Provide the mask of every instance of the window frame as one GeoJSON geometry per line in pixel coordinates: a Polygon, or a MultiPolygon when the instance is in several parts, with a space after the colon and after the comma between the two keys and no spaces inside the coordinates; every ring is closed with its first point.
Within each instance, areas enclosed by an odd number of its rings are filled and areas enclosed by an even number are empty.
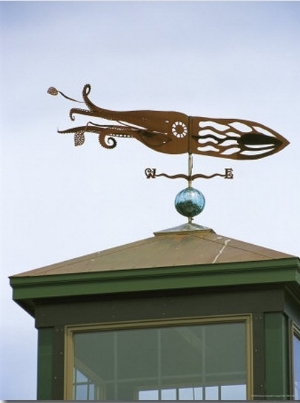
{"type": "MultiPolygon", "coordinates": [[[[155,328],[191,325],[219,324],[228,323],[245,323],[246,341],[246,400],[250,400],[253,395],[253,337],[252,314],[239,314],[235,315],[224,315],[205,317],[195,317],[175,318],[152,320],[128,321],[122,321],[111,323],[95,323],[80,325],[69,325],[65,326],[65,348],[64,371],[64,400],[73,400],[73,379],[74,357],[74,340],[73,335],[77,333],[81,333],[105,331],[113,331],[122,330],[155,328]]],[[[97,401],[100,397],[98,390],[97,401]]],[[[98,377],[95,374],[91,379],[98,377]]]]}
{"type": "Polygon", "coordinates": [[[294,346],[294,338],[296,338],[300,341],[300,328],[295,322],[291,321],[291,333],[290,340],[291,362],[290,368],[291,372],[291,378],[290,376],[291,385],[291,392],[292,398],[295,402],[296,399],[295,394],[295,365],[294,346]]]}

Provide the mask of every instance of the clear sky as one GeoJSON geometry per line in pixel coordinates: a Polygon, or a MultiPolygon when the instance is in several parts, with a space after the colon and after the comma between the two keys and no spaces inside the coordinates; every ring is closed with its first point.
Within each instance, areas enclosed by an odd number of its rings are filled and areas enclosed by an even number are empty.
{"type": "MultiPolygon", "coordinates": [[[[186,219],[178,214],[173,207],[175,195],[186,186],[185,180],[145,179],[144,170],[149,167],[171,174],[187,173],[187,157],[156,153],[133,139],[120,139],[115,150],[106,150],[99,145],[95,134],[89,134],[83,147],[73,147],[73,135],[59,135],[56,130],[74,126],[68,116],[69,109],[77,105],[61,97],[52,97],[46,93],[49,86],[53,86],[72,97],[80,99],[83,86],[88,83],[92,86],[91,99],[101,107],[118,110],[148,109],[177,111],[192,115],[216,118],[233,118],[257,121],[277,131],[290,141],[290,145],[278,154],[255,161],[234,161],[204,156],[194,156],[194,173],[212,174],[230,167],[234,169],[235,180],[216,179],[195,181],[194,186],[203,192],[206,198],[206,208],[194,222],[214,229],[219,234],[295,255],[300,257],[300,188],[299,169],[300,131],[299,127],[300,105],[300,2],[163,2],[1,2],[1,214],[1,265],[0,398],[4,400],[36,399],[37,332],[34,327],[34,320],[13,301],[8,276],[29,270],[152,236],[153,232],[186,223],[186,219]]],[[[81,117],[74,123],[83,124],[87,121],[81,117]]]]}

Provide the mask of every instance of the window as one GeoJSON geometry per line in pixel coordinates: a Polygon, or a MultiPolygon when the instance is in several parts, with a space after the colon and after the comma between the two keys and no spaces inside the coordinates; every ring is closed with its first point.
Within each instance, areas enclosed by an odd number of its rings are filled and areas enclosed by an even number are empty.
{"type": "Polygon", "coordinates": [[[191,387],[172,388],[140,391],[137,400],[171,400],[173,401],[180,400],[246,400],[246,385],[224,385],[222,386],[191,387]]]}
{"type": "Polygon", "coordinates": [[[236,319],[206,320],[165,321],[161,323],[145,323],[121,325],[110,327],[95,326],[76,328],[68,328],[67,347],[67,388],[66,399],[71,400],[121,400],[125,401],[140,400],[247,400],[249,393],[250,366],[249,343],[250,322],[249,317],[236,319]]]}
{"type": "Polygon", "coordinates": [[[75,401],[76,400],[95,400],[96,396],[95,395],[95,383],[81,372],[79,369],[75,368],[74,371],[74,382],[73,380],[74,388],[74,392],[73,392],[75,401]]]}
{"type": "Polygon", "coordinates": [[[293,369],[294,389],[294,399],[296,400],[300,400],[300,331],[296,328],[294,328],[293,341],[293,369]]]}

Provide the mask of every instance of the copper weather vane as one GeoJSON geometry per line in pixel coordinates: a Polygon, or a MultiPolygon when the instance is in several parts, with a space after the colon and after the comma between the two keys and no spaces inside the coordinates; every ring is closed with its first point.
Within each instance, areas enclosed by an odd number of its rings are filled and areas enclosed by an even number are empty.
{"type": "Polygon", "coordinates": [[[71,121],[75,121],[75,115],[84,115],[116,122],[118,124],[99,124],[89,121],[85,125],[57,131],[64,134],[73,133],[76,147],[84,144],[86,133],[94,133],[98,134],[99,143],[105,148],[112,149],[116,147],[117,143],[116,138],[134,138],[153,150],[158,152],[170,154],[180,154],[187,153],[189,157],[189,170],[188,175],[180,174],[176,175],[156,174],[156,169],[146,168],[145,173],[147,178],[154,178],[160,176],[164,176],[171,179],[180,178],[188,179],[190,188],[193,180],[197,178],[210,178],[220,176],[229,179],[233,178],[232,169],[227,167],[224,174],[215,174],[208,176],[200,174],[192,175],[192,155],[197,154],[214,157],[238,160],[252,160],[267,157],[280,151],[290,143],[278,133],[264,125],[253,121],[238,119],[218,119],[206,117],[190,116],[180,112],[143,110],[125,111],[114,111],[102,108],[94,104],[89,97],[91,86],[86,84],[82,92],[83,101],[78,101],[67,96],[53,87],[48,88],[48,93],[55,95],[60,94],[64,97],[75,102],[84,103],[88,109],[72,108],[69,113],[71,121]]]}
{"type": "MultiPolygon", "coordinates": [[[[204,117],[190,116],[179,112],[146,110],[128,111],[114,111],[98,107],[88,98],[91,90],[91,85],[85,85],[82,94],[87,109],[71,108],[70,117],[73,122],[76,114],[89,116],[118,122],[118,125],[99,125],[90,121],[84,126],[80,126],[61,131],[58,133],[75,133],[75,145],[83,145],[85,138],[85,133],[98,133],[100,144],[106,148],[113,148],[117,145],[115,138],[119,137],[136,139],[155,151],[170,154],[177,154],[188,153],[205,155],[215,157],[244,160],[263,158],[280,151],[290,143],[275,131],[257,122],[237,119],[216,119],[204,117]]],[[[62,94],[65,98],[78,102],[52,87],[47,91],[52,95],[62,94]]]]}

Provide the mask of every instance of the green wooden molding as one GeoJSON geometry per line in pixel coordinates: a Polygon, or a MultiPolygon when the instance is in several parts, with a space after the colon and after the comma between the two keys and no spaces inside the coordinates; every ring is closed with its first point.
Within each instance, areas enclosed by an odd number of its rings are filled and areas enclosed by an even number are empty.
{"type": "Polygon", "coordinates": [[[38,368],[37,391],[37,400],[51,400],[53,397],[52,385],[53,377],[53,351],[54,329],[52,328],[45,328],[39,329],[38,338],[38,368]]]}
{"type": "Polygon", "coordinates": [[[41,299],[75,296],[102,295],[116,293],[164,290],[185,289],[199,287],[217,287],[260,284],[289,283],[295,284],[300,291],[300,260],[296,258],[286,258],[282,259],[203,265],[139,269],[71,274],[39,276],[10,276],[10,283],[13,289],[13,299],[25,308],[31,304],[30,312],[32,308],[32,299],[41,299]]]}
{"type": "Polygon", "coordinates": [[[265,398],[267,400],[291,400],[290,383],[290,377],[289,334],[289,325],[288,318],[282,313],[267,313],[265,316],[265,347],[266,357],[265,398]]]}

